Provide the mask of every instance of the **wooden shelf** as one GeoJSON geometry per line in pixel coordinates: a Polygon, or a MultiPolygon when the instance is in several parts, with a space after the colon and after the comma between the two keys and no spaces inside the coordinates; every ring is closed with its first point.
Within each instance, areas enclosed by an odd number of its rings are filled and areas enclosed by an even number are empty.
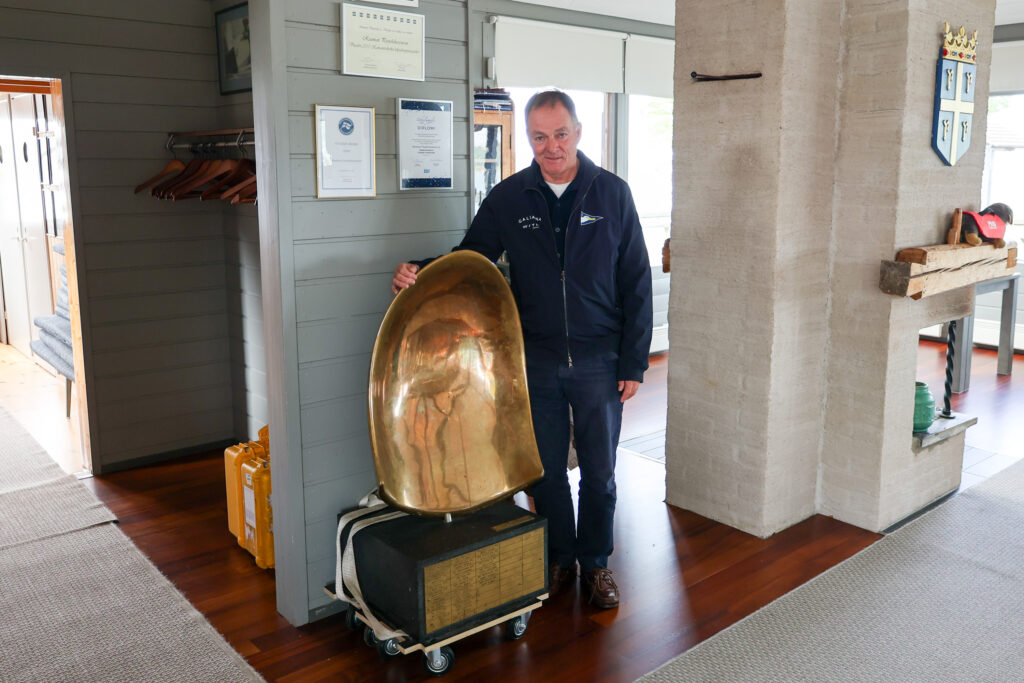
{"type": "Polygon", "coordinates": [[[882,261],[879,286],[885,293],[917,299],[985,281],[1005,277],[1013,272],[1016,264],[1017,244],[1009,241],[1004,247],[998,248],[991,244],[973,246],[965,244],[945,244],[910,248],[899,251],[895,261],[882,261]]]}

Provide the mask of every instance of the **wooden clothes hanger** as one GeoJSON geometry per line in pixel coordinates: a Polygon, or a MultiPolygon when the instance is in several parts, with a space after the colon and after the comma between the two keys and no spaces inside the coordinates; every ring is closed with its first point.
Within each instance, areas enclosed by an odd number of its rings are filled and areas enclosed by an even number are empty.
{"type": "Polygon", "coordinates": [[[135,187],[134,192],[136,194],[153,184],[156,183],[166,176],[176,171],[181,171],[185,169],[185,165],[181,160],[173,159],[167,163],[163,170],[141,184],[135,187]]]}
{"type": "Polygon", "coordinates": [[[179,173],[157,184],[150,189],[150,194],[155,197],[164,198],[164,192],[178,184],[182,179],[190,177],[200,170],[206,160],[199,157],[195,157],[189,161],[179,173]]]}
{"type": "Polygon", "coordinates": [[[201,197],[202,192],[193,192],[197,189],[218,178],[226,177],[235,171],[239,163],[237,159],[214,159],[207,167],[168,191],[169,198],[175,201],[182,199],[201,197]]]}
{"type": "Polygon", "coordinates": [[[246,186],[232,196],[230,203],[234,204],[243,203],[253,203],[256,201],[257,187],[254,177],[246,186]]]}
{"type": "Polygon", "coordinates": [[[239,193],[248,188],[251,187],[255,189],[257,179],[256,175],[252,175],[252,176],[229,188],[220,195],[220,198],[226,200],[233,200],[239,193]]]}
{"type": "Polygon", "coordinates": [[[230,188],[251,177],[255,177],[255,166],[253,161],[249,159],[241,159],[234,171],[230,174],[219,179],[202,192],[201,199],[205,200],[219,197],[224,192],[226,188],[230,188]]]}

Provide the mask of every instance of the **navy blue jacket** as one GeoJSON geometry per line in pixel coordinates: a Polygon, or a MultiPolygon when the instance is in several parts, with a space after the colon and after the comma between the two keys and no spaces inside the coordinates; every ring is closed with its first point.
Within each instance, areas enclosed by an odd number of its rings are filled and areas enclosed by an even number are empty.
{"type": "Polygon", "coordinates": [[[486,197],[458,249],[472,249],[494,261],[507,251],[510,265],[511,286],[521,318],[527,357],[531,363],[565,363],[586,359],[618,359],[618,379],[641,381],[647,368],[652,332],[652,291],[649,258],[631,192],[624,180],[599,167],[579,151],[578,190],[566,231],[564,274],[561,269],[548,207],[539,185],[544,182],[537,162],[499,183],[486,197]]]}

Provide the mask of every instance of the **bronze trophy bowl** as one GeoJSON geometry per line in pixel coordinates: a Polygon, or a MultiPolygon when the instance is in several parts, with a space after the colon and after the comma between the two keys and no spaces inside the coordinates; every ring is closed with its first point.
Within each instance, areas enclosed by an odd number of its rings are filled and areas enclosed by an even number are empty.
{"type": "Polygon", "coordinates": [[[497,268],[486,258],[473,251],[457,251],[435,260],[419,272],[416,284],[397,295],[384,316],[372,353],[369,384],[369,418],[371,442],[381,498],[396,508],[422,515],[433,516],[473,511],[509,496],[541,478],[543,473],[534,435],[527,387],[522,332],[512,292],[497,268]]]}

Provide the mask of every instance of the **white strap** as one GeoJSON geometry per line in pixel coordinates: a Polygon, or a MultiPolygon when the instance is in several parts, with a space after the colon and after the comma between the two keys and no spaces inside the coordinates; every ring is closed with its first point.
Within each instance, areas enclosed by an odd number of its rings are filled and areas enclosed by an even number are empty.
{"type": "Polygon", "coordinates": [[[407,638],[408,634],[401,630],[393,630],[381,622],[368,607],[363,599],[359,585],[353,549],[353,540],[356,534],[363,529],[374,524],[404,516],[408,513],[397,511],[362,520],[360,518],[385,508],[384,503],[369,508],[359,509],[343,515],[339,521],[336,544],[340,546],[342,532],[348,524],[352,523],[344,551],[339,555],[336,571],[336,594],[338,599],[351,604],[361,613],[367,625],[378,639],[382,641],[392,638],[407,638]],[[345,594],[346,589],[351,597],[345,594]]]}

